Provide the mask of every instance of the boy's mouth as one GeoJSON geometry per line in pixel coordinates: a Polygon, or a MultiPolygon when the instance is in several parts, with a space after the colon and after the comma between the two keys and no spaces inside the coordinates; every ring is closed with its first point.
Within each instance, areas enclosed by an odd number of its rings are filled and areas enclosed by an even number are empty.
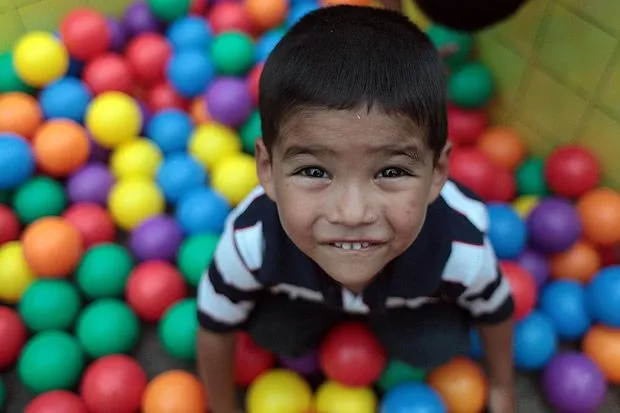
{"type": "Polygon", "coordinates": [[[360,250],[369,248],[372,244],[368,242],[334,242],[332,245],[337,248],[345,250],[360,250]]]}

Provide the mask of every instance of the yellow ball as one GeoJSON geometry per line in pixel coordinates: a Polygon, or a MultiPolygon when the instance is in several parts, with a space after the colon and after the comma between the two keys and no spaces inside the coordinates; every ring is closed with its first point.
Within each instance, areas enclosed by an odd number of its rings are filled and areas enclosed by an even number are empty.
{"type": "Polygon", "coordinates": [[[373,413],[376,411],[377,399],[375,394],[372,389],[364,387],[353,388],[344,386],[332,381],[327,381],[320,386],[317,390],[315,402],[315,409],[316,413],[373,413]]]}
{"type": "Polygon", "coordinates": [[[519,216],[524,219],[528,216],[532,209],[537,205],[539,201],[539,197],[534,195],[522,195],[517,198],[513,203],[513,207],[519,216]]]}
{"type": "Polygon", "coordinates": [[[108,208],[112,217],[119,227],[125,230],[131,230],[142,223],[145,220],[156,215],[163,213],[165,208],[165,202],[162,193],[154,182],[147,178],[140,176],[135,176],[118,180],[111,189],[108,199],[108,208]]]}
{"type": "Polygon", "coordinates": [[[246,401],[247,413],[303,413],[311,409],[312,403],[312,392],[310,387],[306,381],[298,374],[292,371],[284,369],[274,369],[260,375],[249,388],[246,397],[246,401]]]}
{"type": "Polygon", "coordinates": [[[21,242],[13,241],[5,244],[0,247],[0,301],[10,304],[14,304],[20,301],[23,294],[30,285],[36,278],[35,274],[28,265],[24,257],[23,250],[21,242]]]}
{"type": "Polygon", "coordinates": [[[33,31],[21,37],[15,45],[13,52],[13,62],[17,75],[27,84],[36,87],[42,87],[65,75],[69,67],[69,55],[63,43],[50,33],[39,31],[33,31]]]}
{"type": "Polygon", "coordinates": [[[234,130],[224,125],[214,122],[208,122],[197,127],[190,138],[189,147],[190,152],[205,168],[212,169],[221,160],[230,155],[241,152],[242,147],[240,138],[234,130]]]}
{"type": "Polygon", "coordinates": [[[149,178],[154,178],[159,167],[162,161],[162,154],[159,148],[152,141],[145,139],[137,139],[122,144],[113,152],[110,158],[110,165],[112,173],[118,178],[124,178],[134,176],[143,176],[149,178]]]}
{"type": "Polygon", "coordinates": [[[94,140],[102,146],[109,149],[116,148],[121,144],[136,138],[141,131],[142,123],[142,117],[140,108],[136,101],[130,96],[124,93],[116,91],[109,91],[101,94],[94,98],[88,107],[85,118],[85,123],[94,140]]]}
{"type": "Polygon", "coordinates": [[[251,190],[255,188],[259,183],[256,170],[256,163],[254,157],[243,153],[239,153],[227,157],[220,161],[213,169],[211,179],[211,186],[228,200],[231,205],[235,206],[245,198],[251,190]]]}

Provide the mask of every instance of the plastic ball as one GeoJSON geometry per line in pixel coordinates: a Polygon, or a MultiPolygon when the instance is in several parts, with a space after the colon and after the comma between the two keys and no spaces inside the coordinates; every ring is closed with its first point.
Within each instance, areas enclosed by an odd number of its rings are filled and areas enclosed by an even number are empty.
{"type": "Polygon", "coordinates": [[[86,64],[82,76],[83,80],[95,96],[110,91],[115,91],[130,94],[135,86],[134,76],[128,63],[120,54],[111,52],[95,57],[86,64]]]}
{"type": "Polygon", "coordinates": [[[188,290],[184,280],[179,271],[171,264],[167,262],[158,260],[152,260],[140,264],[134,268],[127,282],[125,290],[125,297],[127,302],[135,312],[140,319],[147,322],[155,322],[159,320],[170,306],[186,297],[188,290]]]}
{"type": "Polygon", "coordinates": [[[17,303],[21,298],[23,294],[36,278],[35,272],[31,269],[24,256],[22,243],[18,241],[13,241],[3,244],[0,248],[0,300],[9,304],[17,303]]]}
{"type": "Polygon", "coordinates": [[[21,226],[19,220],[17,216],[9,207],[0,204],[0,246],[8,242],[18,240],[21,232],[21,226]]]}
{"type": "MultiPolygon", "coordinates": [[[[22,92],[10,92],[0,95],[0,131],[5,133],[10,132],[28,139],[32,136],[43,121],[43,117],[42,108],[34,97],[22,92]]],[[[44,94],[40,96],[43,98],[44,94]]]]}
{"type": "Polygon", "coordinates": [[[488,384],[484,372],[479,364],[465,357],[458,357],[453,359],[449,362],[431,371],[428,377],[428,383],[441,397],[446,404],[449,411],[456,413],[478,413],[483,411],[486,405],[488,394],[488,384]]]}
{"type": "Polygon", "coordinates": [[[210,50],[211,58],[218,73],[225,75],[232,75],[232,76],[245,74],[252,66],[254,62],[254,43],[252,39],[249,35],[242,32],[234,31],[229,31],[218,34],[214,38],[210,50]]]}
{"type": "Polygon", "coordinates": [[[64,177],[75,171],[85,164],[89,157],[90,153],[90,144],[86,132],[83,127],[74,121],[66,119],[49,120],[38,129],[33,138],[33,151],[39,168],[42,172],[55,177],[64,177]]]}
{"type": "Polygon", "coordinates": [[[53,390],[69,390],[77,384],[85,365],[85,357],[79,343],[73,336],[66,332],[51,330],[36,334],[26,344],[19,359],[17,369],[20,380],[32,393],[37,394],[53,390]]]}
{"type": "Polygon", "coordinates": [[[75,394],[66,390],[53,390],[39,395],[32,399],[25,408],[24,413],[89,413],[87,408],[82,399],[75,394]]]}
{"type": "Polygon", "coordinates": [[[468,149],[453,150],[449,160],[451,177],[455,180],[469,188],[482,198],[486,199],[492,194],[496,171],[496,167],[485,154],[476,149],[468,149]]]}
{"type": "Polygon", "coordinates": [[[169,154],[186,150],[191,135],[194,128],[192,120],[187,113],[177,109],[167,109],[155,114],[150,121],[146,129],[146,134],[151,140],[157,144],[161,151],[165,154],[169,154]]]}
{"type": "Polygon", "coordinates": [[[77,228],[81,235],[84,250],[96,245],[109,242],[113,242],[116,238],[116,228],[110,216],[106,210],[98,204],[90,203],[75,203],[64,212],[63,217],[77,228]]]}
{"type": "Polygon", "coordinates": [[[129,353],[137,344],[140,334],[140,324],[136,315],[126,304],[119,300],[106,298],[94,301],[83,310],[76,323],[76,336],[85,352],[92,358],[98,358],[108,355],[129,353]]]}
{"type": "Polygon", "coordinates": [[[190,286],[197,287],[204,270],[210,264],[219,240],[217,233],[204,233],[191,236],[187,238],[180,247],[177,260],[179,268],[183,276],[190,286]]]}
{"type": "Polygon", "coordinates": [[[154,178],[156,172],[162,161],[162,154],[158,147],[152,142],[146,139],[136,139],[119,145],[112,154],[110,160],[110,168],[114,175],[118,179],[136,177],[154,178]]]}
{"type": "Polygon", "coordinates": [[[508,203],[514,200],[516,193],[516,182],[514,177],[510,170],[500,166],[495,168],[495,181],[489,192],[487,199],[487,202],[497,202],[508,203]]]}
{"type": "Polygon", "coordinates": [[[276,359],[275,355],[271,352],[258,346],[252,339],[250,335],[244,332],[239,332],[236,336],[236,341],[234,365],[234,378],[236,386],[246,387],[250,386],[260,375],[270,370],[274,366],[276,359]]]}
{"type": "Polygon", "coordinates": [[[19,39],[15,45],[13,51],[13,61],[17,74],[26,84],[36,87],[42,87],[54,81],[63,76],[67,72],[69,65],[69,55],[63,43],[50,33],[41,31],[33,31],[26,34],[19,39]]]}
{"type": "Polygon", "coordinates": [[[150,89],[147,93],[146,100],[149,108],[155,113],[167,109],[174,109],[174,108],[186,111],[190,104],[191,101],[181,96],[168,81],[165,81],[157,84],[150,88],[150,89]]]}
{"type": "Polygon", "coordinates": [[[544,287],[540,295],[539,304],[540,311],[547,315],[552,323],[561,339],[573,340],[581,338],[591,326],[591,322],[586,303],[586,296],[584,288],[578,282],[569,280],[559,280],[551,283],[544,287]]]}
{"type": "Polygon", "coordinates": [[[190,7],[190,0],[147,0],[147,4],[154,15],[161,20],[170,22],[180,18],[188,14],[190,7]]]}
{"type": "Polygon", "coordinates": [[[109,355],[94,361],[85,371],[80,386],[80,393],[90,412],[95,413],[132,413],[139,411],[143,393],[147,385],[147,375],[137,361],[125,355],[109,355]]]}
{"type": "Polygon", "coordinates": [[[127,7],[123,15],[122,22],[123,27],[129,37],[137,36],[144,33],[155,32],[159,31],[162,26],[161,22],[155,17],[148,6],[145,2],[139,1],[141,2],[134,2],[127,7]]]}
{"type": "Polygon", "coordinates": [[[463,109],[450,105],[448,108],[448,134],[450,141],[457,145],[467,145],[474,144],[482,134],[488,125],[488,118],[485,110],[463,109]]]}
{"type": "Polygon", "coordinates": [[[534,195],[522,195],[517,197],[512,204],[514,209],[522,219],[527,218],[532,209],[537,205],[539,201],[539,197],[534,195]]]}
{"type": "Polygon", "coordinates": [[[118,181],[112,188],[109,195],[108,202],[109,210],[116,223],[124,230],[132,230],[139,225],[145,220],[149,218],[164,213],[165,203],[163,196],[157,186],[150,180],[146,178],[138,176],[132,176],[118,181]]]}
{"type": "Polygon", "coordinates": [[[515,170],[523,161],[526,155],[526,147],[521,138],[514,129],[507,127],[492,127],[483,132],[477,141],[477,148],[486,154],[492,162],[511,171],[515,170]]]}
{"type": "Polygon", "coordinates": [[[448,82],[448,94],[450,101],[460,107],[469,109],[482,107],[488,104],[495,92],[495,84],[493,76],[489,68],[479,63],[471,62],[462,66],[453,73],[448,82]]]}
{"type": "Polygon", "coordinates": [[[246,408],[248,413],[262,413],[266,412],[281,413],[289,413],[306,411],[310,409],[312,402],[312,394],[311,389],[307,382],[298,374],[284,369],[273,369],[259,376],[249,388],[246,394],[246,408]]]}
{"type": "Polygon", "coordinates": [[[414,383],[406,383],[398,386],[389,391],[384,397],[380,404],[379,413],[415,413],[419,412],[430,413],[448,413],[447,406],[437,392],[425,384],[412,382],[414,383]]]}
{"type": "Polygon", "coordinates": [[[535,157],[528,157],[519,166],[516,171],[517,188],[519,194],[524,195],[544,196],[548,194],[548,190],[544,175],[544,162],[541,158],[535,157]]]}
{"type": "Polygon", "coordinates": [[[99,205],[106,205],[107,201],[108,195],[115,182],[114,176],[103,163],[94,162],[86,165],[82,168],[72,174],[67,181],[67,192],[71,201],[75,203],[84,202],[93,203],[99,205]]]}
{"type": "Polygon", "coordinates": [[[226,219],[230,210],[230,206],[227,200],[217,192],[208,188],[200,188],[187,193],[179,202],[175,212],[175,216],[185,234],[190,235],[205,233],[219,233],[223,230],[226,219]]]}
{"type": "Polygon", "coordinates": [[[159,333],[160,339],[165,350],[172,356],[181,360],[194,360],[196,355],[196,337],[198,329],[197,310],[196,300],[192,298],[179,301],[170,306],[163,315],[159,329],[159,333]]]}
{"type": "Polygon", "coordinates": [[[229,127],[236,128],[242,125],[248,118],[252,112],[253,108],[252,98],[244,80],[231,77],[222,77],[215,80],[208,88],[205,95],[206,103],[209,108],[210,115],[213,120],[229,127]]]}
{"type": "Polygon", "coordinates": [[[550,271],[549,265],[547,261],[547,257],[540,253],[530,248],[526,248],[523,252],[517,259],[516,262],[534,278],[536,284],[539,289],[546,283],[549,277],[550,271]]]}
{"type": "Polygon", "coordinates": [[[255,160],[252,156],[244,154],[239,154],[230,156],[219,162],[213,170],[212,179],[212,185],[214,189],[224,196],[231,205],[238,205],[259,183],[256,168],[255,160]]]}
{"type": "Polygon", "coordinates": [[[589,313],[595,321],[616,328],[620,328],[620,266],[615,265],[603,269],[596,274],[589,283],[586,288],[586,297],[589,313]]]}
{"type": "Polygon", "coordinates": [[[158,259],[171,261],[175,259],[178,250],[184,238],[183,232],[176,221],[172,218],[164,215],[160,215],[148,219],[144,221],[132,231],[129,242],[132,250],[137,259],[142,261],[147,260],[158,259]]]}
{"type": "Polygon", "coordinates": [[[230,31],[239,31],[245,33],[253,33],[255,28],[251,18],[247,10],[242,3],[222,1],[212,5],[208,14],[208,20],[215,34],[230,31]]]}
{"type": "Polygon", "coordinates": [[[208,109],[207,104],[202,96],[194,99],[191,104],[189,111],[191,116],[192,121],[197,124],[208,123],[211,119],[208,109]]]}
{"type": "Polygon", "coordinates": [[[449,54],[444,57],[444,62],[452,68],[456,68],[466,63],[473,48],[473,38],[470,33],[458,31],[439,24],[432,24],[427,31],[427,35],[435,47],[440,51],[445,48],[449,49],[449,54]]]}
{"type": "Polygon", "coordinates": [[[76,59],[84,61],[92,58],[104,52],[109,48],[111,39],[109,27],[105,16],[93,10],[86,8],[79,8],[73,10],[67,14],[61,22],[60,27],[60,35],[70,55],[76,59]]]}
{"type": "Polygon", "coordinates": [[[215,76],[215,68],[206,54],[202,51],[190,49],[179,51],[174,54],[167,66],[167,75],[170,83],[180,95],[186,98],[191,98],[196,97],[204,92],[215,76]]]}
{"type": "Polygon", "coordinates": [[[510,285],[514,301],[514,311],[513,318],[520,321],[532,311],[536,304],[538,296],[536,283],[530,273],[516,263],[511,261],[500,261],[500,270],[510,285]]]}
{"type": "Polygon", "coordinates": [[[545,368],[542,377],[542,386],[545,399],[555,410],[567,413],[596,412],[604,404],[607,388],[604,376],[600,369],[586,355],[576,352],[564,352],[554,357],[545,368]]]}
{"type": "Polygon", "coordinates": [[[125,48],[128,36],[125,29],[119,20],[109,17],[107,19],[108,29],[110,33],[110,43],[109,50],[111,51],[121,53],[125,48]]]}
{"type": "Polygon", "coordinates": [[[220,161],[226,157],[241,151],[241,145],[240,140],[235,130],[216,122],[210,122],[198,126],[190,138],[189,147],[189,151],[204,167],[210,170],[220,161]]]}
{"type": "Polygon", "coordinates": [[[142,127],[142,118],[139,106],[133,98],[123,93],[114,91],[102,93],[92,101],[87,110],[85,121],[87,127],[95,141],[105,148],[111,149],[116,147],[123,143],[136,138],[142,127]]]}
{"type": "Polygon", "coordinates": [[[535,371],[544,368],[546,365],[556,353],[558,348],[558,337],[551,321],[546,315],[538,311],[534,311],[516,324],[513,338],[514,362],[517,369],[524,371],[535,371]]]}
{"type": "Polygon", "coordinates": [[[76,122],[82,122],[88,105],[92,98],[91,92],[84,82],[76,78],[70,77],[65,77],[49,85],[41,91],[39,98],[42,111],[44,115],[47,119],[64,118],[72,120],[76,122]]]}
{"type": "Polygon", "coordinates": [[[589,150],[584,147],[577,145],[564,145],[554,150],[547,158],[545,166],[545,178],[551,190],[557,195],[576,198],[595,187],[599,181],[601,172],[601,168],[597,157],[589,150]]]}
{"type": "Polygon", "coordinates": [[[315,406],[316,410],[322,413],[376,413],[377,397],[371,388],[365,387],[347,387],[332,381],[328,381],[320,385],[316,391],[315,400],[315,406]]]}
{"type": "Polygon", "coordinates": [[[601,259],[597,250],[590,243],[583,241],[577,241],[567,250],[558,254],[554,255],[550,258],[550,268],[552,277],[559,279],[570,279],[584,283],[589,281],[597,272],[601,265],[601,259]]]}
{"type": "Polygon", "coordinates": [[[577,241],[581,235],[582,231],[582,226],[580,218],[576,210],[572,204],[565,200],[557,198],[548,198],[541,201],[531,212],[527,219],[529,238],[530,243],[539,250],[546,253],[559,253],[565,251],[577,241]]]}
{"type": "Polygon", "coordinates": [[[261,36],[256,42],[254,55],[255,62],[265,62],[272,51],[286,33],[286,30],[282,28],[277,28],[272,30],[271,30],[261,36]]]}
{"type": "Polygon", "coordinates": [[[205,171],[201,164],[190,155],[185,153],[176,153],[167,157],[163,162],[157,173],[156,178],[157,184],[161,189],[167,201],[174,203],[178,202],[181,198],[191,191],[196,190],[204,186],[208,179],[205,171]]]}
{"type": "Polygon", "coordinates": [[[286,26],[290,28],[294,25],[303,17],[307,14],[319,8],[320,4],[318,0],[306,0],[308,1],[296,2],[291,2],[291,6],[290,10],[286,19],[286,26]]]}
{"type": "Polygon", "coordinates": [[[255,109],[252,113],[241,127],[239,130],[240,137],[242,142],[242,147],[245,152],[254,155],[255,149],[256,141],[261,138],[262,134],[261,125],[261,117],[259,111],[255,109]]]}
{"type": "Polygon", "coordinates": [[[382,392],[388,392],[399,385],[410,382],[424,381],[427,373],[424,369],[417,368],[409,364],[396,359],[392,359],[387,364],[376,384],[382,392]]]}
{"type": "Polygon", "coordinates": [[[589,191],[582,195],[577,202],[577,211],[583,227],[583,233],[585,238],[597,245],[604,246],[608,246],[616,244],[620,242],[620,193],[607,188],[597,188],[589,191]]]}
{"type": "Polygon", "coordinates": [[[110,298],[117,298],[122,297],[128,279],[134,267],[134,260],[126,248],[118,244],[106,243],[92,247],[85,253],[76,271],[75,276],[76,282],[83,294],[89,299],[110,298]]]}
{"type": "Polygon", "coordinates": [[[0,93],[15,92],[22,92],[32,94],[35,92],[35,88],[27,84],[18,76],[13,63],[13,53],[9,52],[0,53],[0,93]]]}
{"type": "Polygon", "coordinates": [[[0,333],[3,338],[3,344],[0,350],[0,372],[14,364],[18,357],[28,337],[28,331],[23,321],[17,313],[11,308],[4,306],[0,306],[0,333]]]}
{"type": "Polygon", "coordinates": [[[25,183],[29,179],[31,178],[35,171],[35,157],[31,148],[27,141],[19,136],[8,133],[0,133],[0,190],[14,189],[25,183]]]}
{"type": "Polygon", "coordinates": [[[165,72],[166,66],[172,54],[172,47],[165,37],[157,33],[148,32],[139,35],[132,39],[128,44],[125,51],[125,57],[134,74],[139,82],[147,86],[156,84],[165,80],[165,72]]]}
{"type": "Polygon", "coordinates": [[[169,370],[158,375],[149,382],[143,395],[142,404],[142,413],[173,413],[177,412],[192,413],[204,413],[207,409],[207,398],[205,394],[203,384],[191,373],[181,370],[169,370]]]}
{"type": "Polygon", "coordinates": [[[211,43],[213,35],[211,29],[204,19],[196,16],[187,16],[172,23],[167,30],[167,35],[168,39],[176,51],[187,50],[191,49],[203,52],[207,50],[211,43]]]}
{"type": "Polygon", "coordinates": [[[57,181],[48,177],[38,176],[31,179],[18,188],[13,199],[13,207],[19,218],[23,224],[29,224],[42,217],[59,215],[64,211],[67,204],[67,199],[62,185],[57,181]]]}
{"type": "Polygon", "coordinates": [[[263,67],[264,67],[264,63],[259,63],[254,66],[250,71],[247,77],[247,86],[249,91],[252,98],[253,105],[258,105],[259,89],[259,85],[263,67]]]}
{"type": "Polygon", "coordinates": [[[601,370],[608,381],[612,384],[620,384],[620,330],[616,328],[612,328],[600,325],[595,325],[585,335],[582,342],[582,348],[584,352],[601,370]]]}
{"type": "Polygon", "coordinates": [[[31,331],[38,332],[49,330],[69,330],[72,326],[81,308],[81,298],[77,290],[73,284],[65,280],[51,280],[41,279],[32,283],[23,295],[19,305],[19,312],[25,323],[31,331]]]}
{"type": "Polygon", "coordinates": [[[263,30],[273,28],[282,24],[285,20],[289,10],[289,3],[285,0],[245,0],[244,4],[255,26],[263,30]]]}
{"type": "Polygon", "coordinates": [[[527,228],[525,224],[510,205],[494,203],[487,206],[489,218],[489,225],[488,236],[499,259],[514,259],[522,252],[525,246],[527,238],[527,228]]]}

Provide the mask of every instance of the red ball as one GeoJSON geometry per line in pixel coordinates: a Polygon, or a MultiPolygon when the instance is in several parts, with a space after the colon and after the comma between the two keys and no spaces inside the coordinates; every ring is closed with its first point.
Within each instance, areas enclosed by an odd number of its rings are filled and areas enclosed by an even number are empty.
{"type": "Polygon", "coordinates": [[[130,94],[134,86],[134,78],[131,69],[123,57],[115,53],[106,53],[91,60],[85,65],[82,76],[83,80],[90,89],[96,95],[108,91],[118,91],[130,94]]]}
{"type": "Polygon", "coordinates": [[[135,76],[137,81],[146,85],[152,85],[164,81],[165,77],[166,67],[172,53],[172,47],[163,35],[155,33],[142,33],[130,41],[126,47],[125,54],[127,61],[135,76]]]}
{"type": "Polygon", "coordinates": [[[116,227],[109,213],[101,206],[97,204],[84,202],[74,204],[66,210],[63,216],[76,227],[82,236],[84,248],[85,250],[95,245],[103,243],[112,243],[116,238],[116,227]]]}
{"type": "Polygon", "coordinates": [[[207,19],[214,33],[217,34],[227,31],[240,31],[251,35],[255,30],[252,20],[244,5],[241,3],[226,1],[222,1],[211,8],[207,19]]]}
{"type": "Polygon", "coordinates": [[[21,318],[15,311],[8,307],[0,306],[0,337],[2,337],[2,344],[0,347],[0,371],[13,365],[17,359],[27,339],[28,333],[26,328],[21,318]]]}
{"type": "Polygon", "coordinates": [[[204,15],[207,9],[207,0],[192,0],[190,6],[190,14],[199,16],[204,15]]]}
{"type": "Polygon", "coordinates": [[[259,99],[259,85],[260,79],[264,65],[264,63],[259,63],[254,66],[248,75],[247,79],[247,83],[249,91],[251,95],[253,103],[257,106],[259,99]]]}
{"type": "Polygon", "coordinates": [[[456,181],[467,187],[486,201],[491,197],[495,183],[495,179],[496,167],[484,153],[474,148],[461,148],[453,151],[450,157],[449,164],[451,177],[456,181]]]}
{"type": "Polygon", "coordinates": [[[448,106],[448,135],[450,140],[457,146],[474,144],[481,135],[488,125],[488,118],[485,110],[472,110],[464,109],[453,106],[448,106]]]}
{"type": "Polygon", "coordinates": [[[148,107],[153,114],[165,109],[175,108],[180,110],[187,111],[190,105],[191,101],[182,97],[173,87],[166,82],[162,82],[154,86],[147,92],[145,100],[148,107]]]}
{"type": "Polygon", "coordinates": [[[89,413],[89,412],[85,404],[81,398],[75,394],[65,390],[54,390],[39,395],[32,400],[25,408],[24,413],[89,413]]]}
{"type": "Polygon", "coordinates": [[[386,354],[381,345],[367,326],[361,323],[347,322],[334,327],[326,336],[319,350],[319,359],[321,367],[328,378],[346,386],[355,387],[362,387],[369,386],[379,378],[386,364],[386,354]]]}
{"type": "Polygon", "coordinates": [[[525,269],[517,263],[510,261],[500,261],[500,269],[510,286],[515,304],[513,318],[516,320],[520,320],[526,317],[533,309],[537,303],[538,293],[536,283],[532,275],[525,269]]]}
{"type": "Polygon", "coordinates": [[[183,277],[177,269],[171,264],[167,262],[158,260],[154,260],[144,262],[134,268],[127,282],[125,291],[126,301],[134,310],[141,319],[148,322],[154,322],[158,321],[170,306],[180,300],[186,297],[188,292],[186,284],[183,277]]]}
{"type": "Polygon", "coordinates": [[[107,51],[110,46],[111,40],[111,34],[106,17],[102,14],[88,8],[78,8],[68,13],[61,23],[60,28],[60,35],[70,55],[77,60],[85,61],[107,51]]]}
{"type": "Polygon", "coordinates": [[[267,350],[263,349],[256,345],[249,334],[241,332],[237,335],[234,371],[235,383],[239,386],[246,387],[250,385],[259,375],[273,367],[275,363],[275,355],[267,350]]]}
{"type": "Polygon", "coordinates": [[[80,387],[80,392],[90,413],[134,413],[140,410],[142,396],[147,385],[147,376],[137,361],[125,355],[116,354],[103,357],[93,362],[84,373],[80,387]]]}
{"type": "Polygon", "coordinates": [[[495,181],[488,199],[489,202],[501,202],[508,203],[514,200],[516,196],[517,190],[516,180],[513,174],[506,168],[497,166],[495,174],[495,181]]]}
{"type": "Polygon", "coordinates": [[[599,255],[601,259],[601,267],[605,267],[620,264],[620,245],[611,245],[609,246],[602,246],[598,248],[599,255]]]}
{"type": "Polygon", "coordinates": [[[555,194],[566,197],[577,198],[589,190],[594,188],[598,184],[601,173],[601,169],[597,158],[590,150],[578,145],[566,145],[554,150],[549,156],[546,161],[545,168],[545,178],[549,187],[555,194]]]}
{"type": "Polygon", "coordinates": [[[20,235],[21,226],[18,218],[11,208],[0,204],[0,246],[5,243],[17,240],[20,235]]]}

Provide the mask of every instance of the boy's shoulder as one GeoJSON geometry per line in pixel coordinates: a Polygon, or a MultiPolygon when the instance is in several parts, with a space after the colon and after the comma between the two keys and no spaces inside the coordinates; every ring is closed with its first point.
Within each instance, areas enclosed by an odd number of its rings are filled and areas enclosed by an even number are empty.
{"type": "Polygon", "coordinates": [[[448,220],[453,233],[461,231],[468,227],[474,232],[478,232],[482,234],[487,232],[489,227],[489,219],[486,205],[475,193],[464,186],[452,180],[448,180],[440,192],[440,196],[438,202],[443,208],[451,219],[448,220]]]}

